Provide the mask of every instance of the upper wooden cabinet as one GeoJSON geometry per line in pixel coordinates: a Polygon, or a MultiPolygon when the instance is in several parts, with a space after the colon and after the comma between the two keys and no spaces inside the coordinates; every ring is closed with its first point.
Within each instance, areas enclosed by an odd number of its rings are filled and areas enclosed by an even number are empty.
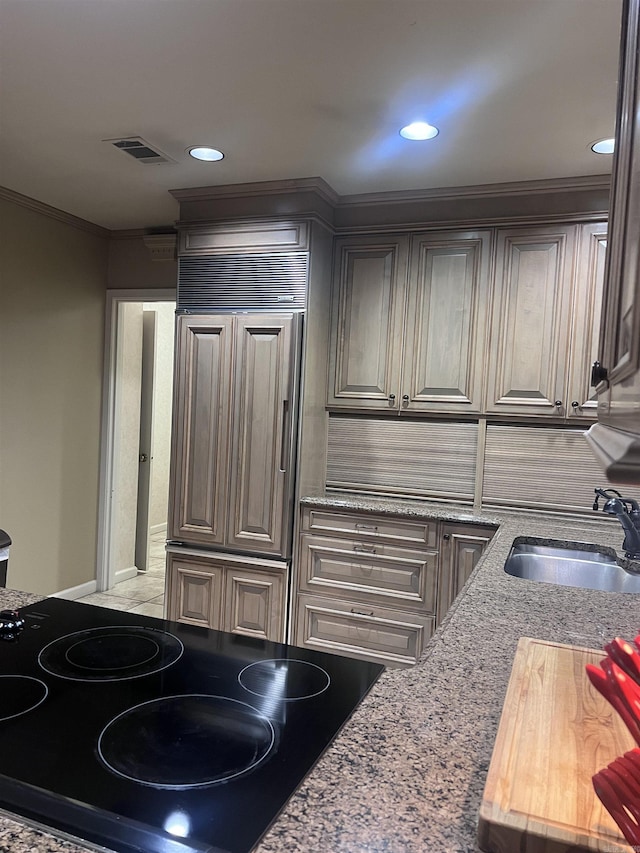
{"type": "Polygon", "coordinates": [[[571,311],[571,333],[570,358],[566,397],[568,404],[566,408],[570,420],[595,419],[597,410],[597,394],[591,384],[591,368],[598,355],[603,299],[604,274],[607,240],[607,223],[590,223],[579,226],[575,282],[571,311]]]}
{"type": "Polygon", "coordinates": [[[402,377],[402,406],[411,410],[459,412],[463,411],[480,412],[482,403],[482,385],[486,336],[489,280],[490,232],[446,232],[435,234],[416,234],[412,238],[402,377]]]}
{"type": "Polygon", "coordinates": [[[486,412],[531,416],[543,415],[575,421],[595,418],[596,401],[590,386],[591,364],[596,356],[600,324],[607,228],[605,223],[588,223],[580,225],[544,226],[499,231],[497,245],[496,286],[489,357],[489,377],[486,412]]]}
{"type": "Polygon", "coordinates": [[[371,408],[401,411],[479,412],[481,408],[483,353],[486,340],[490,231],[424,233],[396,238],[378,237],[340,239],[336,245],[331,356],[328,401],[330,407],[371,408]]]}
{"type": "Polygon", "coordinates": [[[573,272],[572,268],[575,234],[575,226],[557,226],[502,230],[498,233],[494,307],[489,358],[489,378],[486,408],[488,412],[527,415],[545,415],[564,416],[567,407],[565,381],[568,362],[570,297],[573,272]]]}
{"type": "Polygon", "coordinates": [[[180,316],[177,321],[176,364],[169,538],[190,543],[287,556],[289,548],[289,513],[284,505],[292,462],[292,414],[296,405],[296,355],[292,350],[300,336],[293,333],[299,315],[180,316]]]}
{"type": "Polygon", "coordinates": [[[626,0],[623,9],[615,152],[612,173],[610,212],[610,233],[606,260],[604,313],[597,369],[594,373],[598,395],[598,423],[590,429],[588,439],[608,477],[613,482],[640,485],[640,85],[640,0],[626,0]]]}
{"type": "Polygon", "coordinates": [[[335,241],[334,288],[328,398],[329,405],[362,408],[397,408],[399,404],[400,362],[402,346],[408,251],[408,238],[367,237],[335,241]]]}
{"type": "Polygon", "coordinates": [[[578,421],[595,418],[596,401],[589,386],[591,365],[596,356],[601,311],[606,231],[603,222],[475,231],[436,231],[390,238],[386,236],[341,238],[336,246],[328,402],[330,408],[373,409],[412,413],[422,412],[488,414],[578,421]]]}

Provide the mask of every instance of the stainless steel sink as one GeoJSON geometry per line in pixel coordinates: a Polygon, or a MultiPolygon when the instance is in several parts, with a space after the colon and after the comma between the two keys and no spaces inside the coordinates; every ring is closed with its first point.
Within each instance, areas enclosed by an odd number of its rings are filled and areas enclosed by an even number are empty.
{"type": "Polygon", "coordinates": [[[614,557],[600,552],[526,543],[519,543],[515,541],[504,567],[505,572],[515,577],[552,584],[622,593],[640,593],[640,574],[631,573],[619,566],[614,557]]]}

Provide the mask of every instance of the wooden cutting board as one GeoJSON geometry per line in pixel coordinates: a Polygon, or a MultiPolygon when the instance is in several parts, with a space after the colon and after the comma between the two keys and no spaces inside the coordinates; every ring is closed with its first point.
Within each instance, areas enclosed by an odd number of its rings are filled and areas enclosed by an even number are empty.
{"type": "Polygon", "coordinates": [[[480,811],[478,842],[481,849],[490,853],[561,853],[572,851],[597,851],[601,853],[629,853],[632,849],[593,791],[591,776],[636,744],[615,711],[590,683],[584,668],[587,663],[598,664],[605,652],[523,638],[519,642],[507,691],[480,811]]]}

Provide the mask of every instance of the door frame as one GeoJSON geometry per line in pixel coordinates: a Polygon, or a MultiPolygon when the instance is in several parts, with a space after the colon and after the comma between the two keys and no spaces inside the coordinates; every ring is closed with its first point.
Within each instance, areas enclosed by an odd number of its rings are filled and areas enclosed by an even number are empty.
{"type": "Polygon", "coordinates": [[[97,552],[96,559],[96,587],[98,592],[111,588],[115,582],[115,572],[111,563],[114,537],[113,512],[112,502],[115,476],[114,455],[118,425],[116,411],[118,336],[118,319],[120,306],[125,303],[142,302],[176,302],[176,288],[146,289],[141,288],[132,290],[112,289],[106,291],[102,405],[99,484],[97,552]]]}

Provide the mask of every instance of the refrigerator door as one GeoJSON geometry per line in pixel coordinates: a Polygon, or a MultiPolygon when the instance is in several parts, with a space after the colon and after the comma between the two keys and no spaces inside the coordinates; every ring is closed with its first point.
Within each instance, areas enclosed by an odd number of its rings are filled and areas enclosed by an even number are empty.
{"type": "Polygon", "coordinates": [[[169,502],[168,538],[205,547],[224,547],[227,514],[228,446],[231,412],[231,386],[230,382],[233,342],[233,319],[232,315],[216,316],[181,315],[177,318],[174,375],[174,392],[169,502]]]}
{"type": "Polygon", "coordinates": [[[293,313],[214,316],[182,316],[178,318],[170,507],[169,539],[187,544],[259,555],[287,557],[291,554],[299,384],[303,315],[293,313]]]}
{"type": "Polygon", "coordinates": [[[237,316],[236,324],[233,384],[233,413],[230,461],[229,514],[226,547],[250,553],[289,556],[292,518],[291,494],[294,482],[294,449],[298,403],[299,368],[301,315],[237,316]]]}

